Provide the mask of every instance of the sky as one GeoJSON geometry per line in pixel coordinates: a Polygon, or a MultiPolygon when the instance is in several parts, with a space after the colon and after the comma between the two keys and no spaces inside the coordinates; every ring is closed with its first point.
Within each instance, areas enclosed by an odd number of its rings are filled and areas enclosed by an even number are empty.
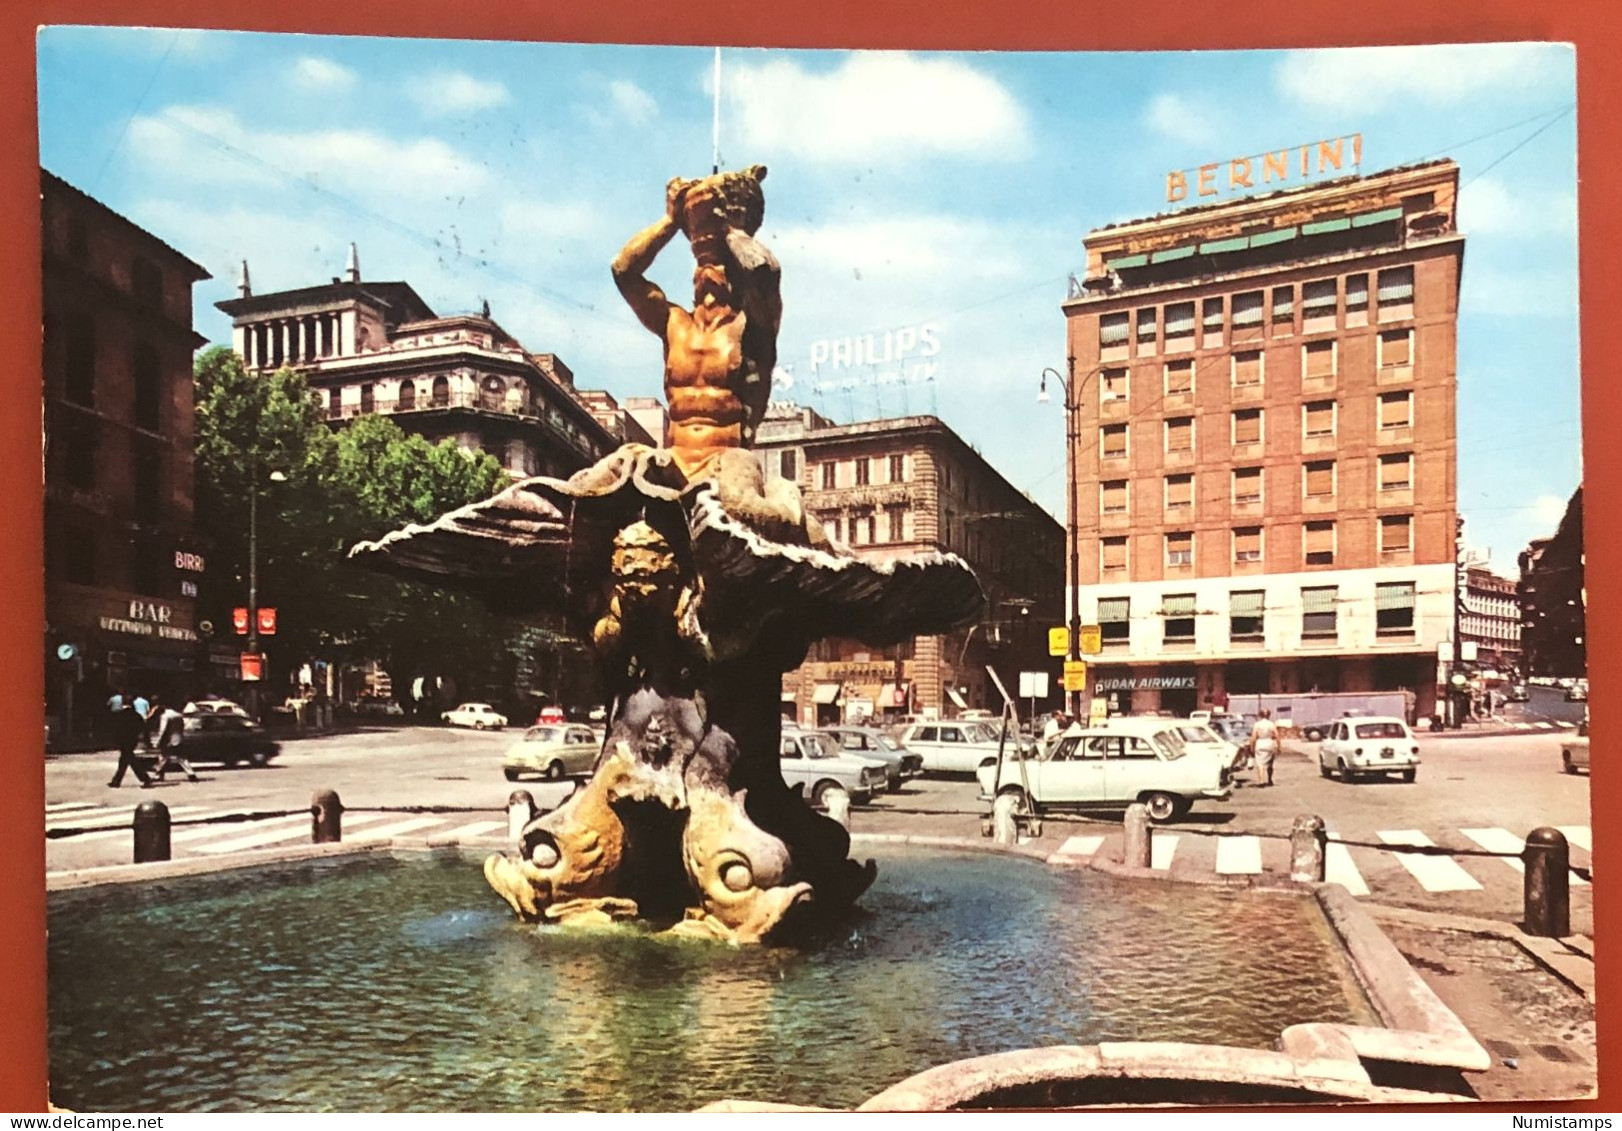
{"type": "MultiPolygon", "coordinates": [[[[766,164],[766,219],[759,234],[784,266],[779,396],[841,420],[933,411],[1056,517],[1064,515],[1063,397],[1036,403],[1042,369],[1065,367],[1064,298],[1090,228],[1163,211],[1168,171],[1360,131],[1364,172],[1445,156],[1461,165],[1460,226],[1467,238],[1459,328],[1459,504],[1470,544],[1508,573],[1528,540],[1552,533],[1581,474],[1577,299],[1575,52],[1563,45],[1516,44],[1200,53],[915,53],[725,49],[722,55],[718,145],[723,169],[766,164]],[[841,339],[933,325],[938,351],[911,370],[911,382],[844,391],[820,387],[844,374],[810,364],[841,339]]],[[[624,397],[661,394],[661,350],[614,291],[607,266],[624,241],[663,214],[665,181],[709,173],[714,153],[714,52],[708,49],[447,41],[143,29],[43,28],[38,42],[42,164],[204,265],[214,276],[194,288],[196,329],[214,342],[229,342],[230,322],[213,304],[234,296],[242,259],[258,294],[316,284],[341,274],[354,241],[363,279],[408,281],[438,314],[476,311],[481,303],[531,351],[558,353],[584,386],[624,397]]],[[[649,273],[676,299],[691,296],[691,260],[678,238],[649,273]]]]}

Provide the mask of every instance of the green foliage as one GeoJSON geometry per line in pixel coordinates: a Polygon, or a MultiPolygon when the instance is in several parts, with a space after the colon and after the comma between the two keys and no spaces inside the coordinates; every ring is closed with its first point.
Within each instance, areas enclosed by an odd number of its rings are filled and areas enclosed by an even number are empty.
{"type": "Polygon", "coordinates": [[[511,664],[505,645],[517,629],[499,623],[475,600],[384,576],[346,561],[348,547],[409,522],[426,522],[449,510],[490,496],[510,482],[500,465],[486,453],[466,451],[449,439],[436,444],[405,432],[385,416],[362,416],[334,434],[302,375],[290,370],[250,375],[230,349],[213,348],[196,361],[197,528],[213,540],[211,576],[202,616],[228,626],[232,607],[247,604],[250,514],[257,488],[258,603],[278,608],[278,635],[264,642],[274,678],[307,659],[380,660],[399,683],[419,674],[453,674],[465,688],[498,688],[511,664]]]}

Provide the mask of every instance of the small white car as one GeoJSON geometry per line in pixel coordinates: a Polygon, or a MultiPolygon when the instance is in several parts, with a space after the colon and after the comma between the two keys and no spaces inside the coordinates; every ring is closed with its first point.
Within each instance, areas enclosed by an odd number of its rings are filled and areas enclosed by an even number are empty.
{"type": "Polygon", "coordinates": [[[1404,720],[1391,717],[1356,717],[1339,720],[1328,725],[1318,753],[1321,777],[1337,777],[1344,783],[1360,778],[1399,774],[1404,782],[1415,782],[1420,759],[1418,742],[1404,720]]]}
{"type": "Polygon", "coordinates": [[[1058,809],[1119,808],[1142,801],[1155,823],[1170,821],[1186,813],[1200,799],[1225,800],[1233,794],[1228,771],[1211,756],[1191,754],[1177,732],[1182,720],[1125,717],[1096,728],[1073,726],[1039,753],[1027,757],[1023,769],[1011,753],[1001,763],[990,757],[976,770],[983,801],[1011,792],[1019,798],[1022,809],[1033,814],[1058,809]]]}
{"type": "MultiPolygon", "coordinates": [[[[995,759],[998,753],[1001,723],[967,719],[921,721],[908,726],[896,737],[908,750],[921,756],[923,772],[970,774],[976,772],[978,766],[988,757],[995,759]]],[[[1017,745],[1024,744],[1028,750],[1033,743],[1016,732],[1010,732],[1006,744],[1010,754],[1017,745]]]]}
{"type": "Polygon", "coordinates": [[[526,775],[536,775],[550,781],[560,780],[566,776],[589,775],[594,768],[603,743],[597,733],[587,725],[536,725],[528,729],[520,740],[508,749],[503,762],[504,773],[508,781],[515,781],[526,775]]]}
{"type": "Polygon", "coordinates": [[[1562,769],[1567,774],[1576,774],[1579,769],[1588,770],[1590,765],[1589,754],[1589,721],[1585,718],[1579,726],[1575,735],[1562,743],[1562,769]]]}
{"type": "Polygon", "coordinates": [[[442,721],[448,725],[472,728],[476,730],[501,729],[507,725],[507,719],[486,703],[464,703],[452,710],[442,713],[442,721]]]}
{"type": "Polygon", "coordinates": [[[888,773],[883,762],[854,755],[843,750],[837,737],[828,733],[785,729],[781,734],[780,765],[784,781],[791,789],[798,784],[804,788],[803,796],[815,808],[825,808],[828,794],[836,788],[844,788],[854,805],[865,803],[875,794],[885,791],[888,773]]]}

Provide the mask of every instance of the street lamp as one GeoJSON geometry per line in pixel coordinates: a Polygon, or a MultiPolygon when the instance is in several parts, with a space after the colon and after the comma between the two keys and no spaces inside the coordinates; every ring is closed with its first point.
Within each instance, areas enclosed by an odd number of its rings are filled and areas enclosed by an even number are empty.
{"type": "MultiPolygon", "coordinates": [[[[250,490],[248,604],[249,652],[257,658],[259,654],[259,643],[257,581],[257,505],[261,484],[260,470],[257,466],[250,490]]],[[[258,689],[266,673],[261,659],[259,670],[260,680],[253,683],[248,689],[249,711],[255,720],[259,719],[258,689]]],[[[270,482],[280,483],[287,480],[287,475],[279,470],[272,470],[267,477],[270,482]]]]}
{"type": "MultiPolygon", "coordinates": [[[[1067,359],[1068,378],[1049,366],[1042,370],[1037,403],[1048,404],[1047,377],[1051,374],[1063,390],[1066,419],[1066,444],[1068,511],[1067,534],[1069,544],[1068,603],[1069,639],[1068,656],[1069,661],[1079,661],[1079,544],[1077,447],[1079,432],[1080,389],[1075,381],[1073,356],[1067,359]]],[[[1072,719],[1079,716],[1080,691],[1069,693],[1069,708],[1072,719]]]]}

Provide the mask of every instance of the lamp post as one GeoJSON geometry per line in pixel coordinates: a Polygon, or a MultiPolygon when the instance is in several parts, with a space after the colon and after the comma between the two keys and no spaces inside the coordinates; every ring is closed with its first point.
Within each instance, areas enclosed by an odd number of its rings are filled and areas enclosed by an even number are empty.
{"type": "MultiPolygon", "coordinates": [[[[1067,500],[1067,537],[1069,544],[1069,569],[1067,581],[1069,634],[1068,657],[1070,661],[1079,660],[1079,544],[1077,444],[1079,433],[1080,388],[1076,386],[1074,371],[1075,358],[1071,356],[1067,360],[1068,378],[1051,367],[1043,367],[1037,403],[1048,403],[1047,378],[1050,373],[1063,389],[1066,420],[1067,500]]],[[[1080,691],[1069,692],[1069,711],[1072,718],[1079,717],[1080,691]]]]}
{"type": "MultiPolygon", "coordinates": [[[[251,485],[249,501],[248,625],[248,646],[250,654],[259,657],[258,599],[257,592],[257,506],[261,485],[261,469],[257,464],[251,485]]],[[[261,660],[259,671],[260,678],[248,688],[248,711],[257,722],[259,718],[259,683],[264,679],[265,669],[261,660]]],[[[272,470],[267,478],[271,482],[285,482],[288,476],[280,470],[272,470]]]]}

